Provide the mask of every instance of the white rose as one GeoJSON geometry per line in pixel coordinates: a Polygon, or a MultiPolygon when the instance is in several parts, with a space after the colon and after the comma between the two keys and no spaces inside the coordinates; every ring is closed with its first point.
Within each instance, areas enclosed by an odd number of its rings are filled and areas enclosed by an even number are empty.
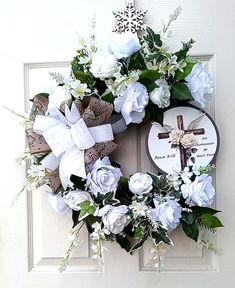
{"type": "Polygon", "coordinates": [[[117,189],[118,183],[122,175],[120,169],[112,166],[110,161],[108,157],[107,156],[102,159],[98,159],[93,166],[91,172],[88,172],[86,185],[95,196],[98,192],[102,194],[106,194],[108,192],[114,191],[117,189]]]}
{"type": "Polygon", "coordinates": [[[197,141],[195,135],[192,133],[187,133],[189,134],[185,134],[181,139],[180,142],[181,144],[185,149],[195,147],[193,146],[197,146],[197,141]]]}
{"type": "Polygon", "coordinates": [[[195,101],[197,101],[202,107],[206,107],[206,98],[208,98],[213,91],[213,84],[212,79],[209,73],[207,72],[202,64],[196,64],[193,68],[191,72],[185,79],[193,97],[195,101]]]}
{"type": "Polygon", "coordinates": [[[127,218],[126,214],[128,211],[128,209],[126,205],[115,206],[107,205],[104,208],[100,209],[98,216],[102,216],[103,223],[105,228],[109,230],[110,232],[114,234],[118,234],[122,232],[124,229],[126,225],[128,225],[129,222],[127,218]]]}
{"type": "Polygon", "coordinates": [[[130,177],[129,182],[129,188],[131,192],[137,195],[140,195],[145,194],[149,192],[153,189],[152,182],[153,184],[153,181],[150,175],[144,173],[140,173],[138,172],[136,173],[130,177]]]}
{"type": "Polygon", "coordinates": [[[90,68],[90,72],[97,78],[103,79],[105,78],[109,78],[113,77],[113,75],[119,71],[119,66],[115,58],[111,53],[105,52],[97,52],[93,54],[92,58],[92,62],[90,68]]]}
{"type": "Polygon", "coordinates": [[[126,58],[130,56],[136,52],[141,48],[137,35],[130,32],[126,32],[124,33],[119,34],[117,33],[113,33],[110,40],[108,44],[110,52],[114,55],[117,59],[126,58]]]}
{"type": "Polygon", "coordinates": [[[66,204],[71,208],[76,211],[79,211],[80,209],[80,204],[88,199],[91,203],[92,201],[91,195],[87,192],[82,190],[76,189],[78,190],[70,191],[63,197],[63,198],[66,204]]]}
{"type": "Polygon", "coordinates": [[[155,104],[160,108],[168,107],[170,104],[170,89],[166,80],[162,78],[155,81],[155,82],[159,87],[150,92],[150,97],[151,101],[155,104]]]}
{"type": "Polygon", "coordinates": [[[62,86],[58,86],[54,89],[53,93],[50,94],[48,99],[49,101],[48,108],[55,106],[58,108],[60,108],[60,105],[65,101],[66,101],[71,98],[67,90],[62,86]]]}
{"type": "Polygon", "coordinates": [[[201,207],[207,207],[211,205],[213,201],[215,194],[215,190],[212,184],[212,177],[207,175],[208,174],[203,174],[201,175],[196,177],[194,181],[193,182],[184,184],[181,186],[181,190],[183,198],[186,199],[186,203],[190,205],[191,206],[197,205],[201,207]]]}
{"type": "Polygon", "coordinates": [[[182,138],[184,134],[184,131],[183,130],[175,129],[173,130],[169,133],[169,141],[173,144],[179,145],[182,138]]]}
{"type": "Polygon", "coordinates": [[[127,86],[122,95],[118,97],[114,100],[114,107],[115,111],[119,113],[121,112],[123,116],[127,125],[132,122],[133,123],[141,123],[145,115],[145,113],[144,109],[148,103],[149,98],[146,87],[137,81],[136,83],[127,86]]]}
{"type": "Polygon", "coordinates": [[[61,193],[59,193],[55,195],[51,193],[49,193],[48,198],[49,202],[51,206],[57,213],[62,214],[66,214],[71,210],[70,208],[65,202],[62,196],[61,197],[61,193]]]}
{"type": "Polygon", "coordinates": [[[154,199],[154,202],[155,208],[151,210],[150,214],[155,220],[159,221],[161,226],[165,229],[168,230],[172,230],[174,229],[179,225],[181,216],[182,209],[178,202],[174,200],[168,199],[167,198],[165,202],[160,202],[156,199],[154,199]]]}

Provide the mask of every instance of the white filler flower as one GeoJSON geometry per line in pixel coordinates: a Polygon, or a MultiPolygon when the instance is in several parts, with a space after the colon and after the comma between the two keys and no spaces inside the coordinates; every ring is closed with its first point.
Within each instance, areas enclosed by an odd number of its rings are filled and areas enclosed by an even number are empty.
{"type": "Polygon", "coordinates": [[[153,181],[150,175],[143,173],[138,172],[136,173],[130,177],[129,182],[129,188],[131,192],[135,194],[141,196],[139,195],[145,194],[149,192],[153,189],[152,182],[153,184],[153,181]]]}
{"type": "Polygon", "coordinates": [[[215,194],[215,190],[212,184],[212,177],[207,175],[208,174],[203,174],[201,175],[196,177],[194,181],[190,183],[183,184],[181,187],[182,195],[185,200],[186,198],[186,203],[190,205],[191,206],[197,205],[201,207],[207,207],[211,205],[213,201],[215,194]]]}
{"type": "Polygon", "coordinates": [[[115,111],[119,113],[121,112],[123,117],[124,118],[127,125],[132,122],[133,123],[141,123],[145,115],[145,111],[144,109],[148,103],[149,98],[146,87],[137,81],[136,83],[127,86],[122,95],[118,97],[114,100],[114,107],[115,111]]]}
{"type": "Polygon", "coordinates": [[[91,172],[88,172],[86,185],[89,189],[95,196],[98,192],[102,194],[106,194],[107,192],[116,191],[117,186],[122,174],[119,168],[113,167],[108,157],[107,156],[102,159],[98,159],[93,166],[91,172]]]}
{"type": "Polygon", "coordinates": [[[206,107],[206,98],[208,98],[213,91],[213,84],[212,79],[209,73],[207,72],[202,64],[196,64],[193,68],[191,72],[185,79],[193,97],[195,101],[197,101],[203,108],[206,107]]]}

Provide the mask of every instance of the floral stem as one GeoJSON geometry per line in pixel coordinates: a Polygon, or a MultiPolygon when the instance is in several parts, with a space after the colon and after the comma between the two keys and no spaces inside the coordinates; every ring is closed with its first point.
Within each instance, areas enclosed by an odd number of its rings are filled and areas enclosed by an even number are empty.
{"type": "Polygon", "coordinates": [[[67,268],[69,264],[69,261],[71,257],[73,249],[76,247],[79,237],[80,232],[85,223],[84,221],[79,227],[79,228],[72,232],[72,234],[74,237],[71,242],[60,264],[59,271],[60,273],[64,272],[67,268]]]}

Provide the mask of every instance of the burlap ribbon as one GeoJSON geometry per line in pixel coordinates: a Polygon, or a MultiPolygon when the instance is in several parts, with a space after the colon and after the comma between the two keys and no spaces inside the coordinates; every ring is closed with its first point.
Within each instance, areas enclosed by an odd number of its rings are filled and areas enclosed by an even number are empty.
{"type": "MultiPolygon", "coordinates": [[[[94,137],[96,143],[89,148],[84,150],[84,160],[86,173],[90,171],[91,167],[98,158],[108,155],[115,150],[118,146],[113,140],[104,142],[102,142],[102,131],[103,127],[101,125],[107,122],[111,115],[113,110],[113,105],[94,97],[88,97],[85,101],[75,100],[73,104],[77,109],[73,108],[73,117],[76,113],[81,115],[81,119],[83,119],[86,126],[94,137]]],[[[47,115],[51,116],[54,113],[59,113],[63,116],[57,115],[54,117],[64,117],[63,115],[67,114],[68,119],[73,118],[65,105],[62,105],[60,110],[63,114],[55,109],[50,113],[50,108],[48,111],[48,100],[42,96],[38,95],[34,97],[33,105],[31,110],[30,117],[34,122],[34,129],[27,129],[26,132],[27,139],[30,151],[32,154],[43,153],[48,153],[54,148],[53,145],[49,146],[47,142],[42,135],[44,133],[45,138],[49,139],[47,131],[40,131],[39,134],[32,130],[37,130],[39,126],[41,127],[42,120],[48,120],[47,115]],[[39,121],[40,125],[37,125],[39,121]],[[41,117],[37,115],[42,115],[41,117]]],[[[58,169],[59,162],[63,159],[55,157],[54,153],[51,153],[42,160],[42,162],[45,166],[54,172],[53,175],[45,177],[45,182],[49,184],[55,193],[63,182],[63,172],[60,172],[60,177],[58,177],[58,169]]],[[[104,124],[104,129],[109,127],[104,124]]],[[[82,165],[82,163],[78,163],[77,166],[82,165]]],[[[62,141],[63,135],[61,135],[61,142],[62,141]]],[[[64,184],[65,189],[67,184],[64,184]]],[[[79,132],[81,130],[74,130],[79,132]]],[[[70,153],[70,159],[72,154],[70,153]]]]}

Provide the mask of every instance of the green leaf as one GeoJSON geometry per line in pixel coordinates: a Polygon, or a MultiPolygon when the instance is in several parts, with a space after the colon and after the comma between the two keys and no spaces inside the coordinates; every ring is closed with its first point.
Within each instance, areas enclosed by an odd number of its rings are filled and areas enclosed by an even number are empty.
{"type": "Polygon", "coordinates": [[[149,49],[153,51],[156,47],[160,47],[162,46],[162,42],[161,39],[160,34],[157,34],[149,27],[146,28],[147,35],[143,36],[144,39],[148,45],[149,49]]]}
{"type": "Polygon", "coordinates": [[[181,101],[188,101],[193,100],[193,98],[189,89],[183,82],[174,82],[171,87],[171,93],[174,98],[181,101]]]}
{"type": "Polygon", "coordinates": [[[98,203],[102,203],[102,205],[114,205],[119,203],[119,200],[115,199],[115,192],[111,191],[113,192],[109,192],[105,194],[98,193],[96,198],[96,202],[98,203]]]}
{"type": "Polygon", "coordinates": [[[162,76],[155,70],[145,70],[140,74],[139,78],[140,80],[142,79],[146,79],[154,81],[160,78],[162,76]]]}
{"type": "Polygon", "coordinates": [[[146,108],[146,113],[149,117],[151,121],[159,123],[161,125],[163,125],[164,111],[165,110],[161,109],[154,104],[152,103],[150,103],[146,108]]]}
{"type": "Polygon", "coordinates": [[[213,215],[219,212],[222,212],[218,210],[216,210],[208,207],[204,207],[194,206],[190,208],[197,214],[200,215],[206,214],[210,214],[213,215]]]}
{"type": "Polygon", "coordinates": [[[98,206],[99,205],[92,205],[92,203],[88,200],[86,200],[79,205],[80,207],[80,212],[79,219],[82,219],[88,216],[89,215],[94,215],[96,210],[98,206]]]}
{"type": "Polygon", "coordinates": [[[115,238],[116,238],[116,242],[121,246],[121,248],[125,249],[128,252],[130,252],[131,248],[131,244],[127,237],[122,235],[116,235],[115,238]]]}
{"type": "Polygon", "coordinates": [[[138,226],[138,228],[137,226],[135,230],[134,239],[136,239],[137,240],[142,238],[146,232],[146,227],[144,227],[138,226]]]}
{"type": "Polygon", "coordinates": [[[137,51],[137,52],[133,54],[128,58],[127,65],[128,70],[142,70],[146,69],[146,66],[145,61],[140,51],[137,51]]]}
{"type": "Polygon", "coordinates": [[[172,241],[168,236],[166,230],[164,229],[159,228],[158,231],[159,232],[152,232],[152,235],[151,235],[154,240],[154,241],[156,245],[160,243],[161,242],[163,242],[168,245],[172,245],[172,246],[174,245],[172,241]]]}
{"type": "Polygon", "coordinates": [[[197,241],[199,232],[198,226],[195,222],[191,224],[185,223],[187,222],[182,222],[182,227],[184,232],[187,236],[195,241],[197,241]]]}
{"type": "Polygon", "coordinates": [[[87,84],[91,81],[92,77],[92,75],[79,70],[76,70],[72,73],[74,73],[75,78],[79,80],[83,83],[87,83],[87,84]]]}
{"type": "Polygon", "coordinates": [[[179,61],[185,59],[187,57],[187,53],[191,47],[192,47],[195,42],[193,39],[191,39],[187,42],[182,42],[183,46],[182,49],[175,53],[173,53],[177,56],[177,60],[179,61]]]}
{"type": "Polygon", "coordinates": [[[217,217],[207,213],[208,214],[205,214],[201,215],[200,219],[203,224],[209,228],[211,228],[211,229],[219,227],[223,227],[223,225],[219,219],[217,217]]]}
{"type": "Polygon", "coordinates": [[[78,67],[77,58],[75,57],[71,63],[71,67],[74,75],[76,79],[80,80],[83,83],[88,83],[86,84],[90,83],[93,77],[91,73],[87,73],[83,71],[78,67]]]}
{"type": "Polygon", "coordinates": [[[191,212],[182,212],[182,216],[181,220],[187,223],[187,224],[191,224],[195,221],[196,217],[195,213],[191,212]]]}
{"type": "Polygon", "coordinates": [[[113,95],[111,91],[110,93],[106,94],[102,96],[101,95],[102,100],[107,101],[105,102],[113,103],[115,99],[114,95],[113,95]]]}
{"type": "Polygon", "coordinates": [[[93,225],[96,221],[96,217],[92,215],[88,215],[85,220],[85,221],[87,228],[87,229],[90,234],[93,232],[92,223],[93,225]]]}
{"type": "Polygon", "coordinates": [[[73,182],[75,188],[82,190],[85,190],[85,183],[87,183],[83,180],[84,179],[75,175],[71,175],[70,179],[72,183],[73,182]]]}
{"type": "Polygon", "coordinates": [[[155,80],[159,79],[161,75],[155,70],[145,70],[140,74],[139,78],[139,82],[145,86],[148,92],[150,92],[156,88],[157,86],[155,82],[155,80]]]}
{"type": "Polygon", "coordinates": [[[186,78],[191,72],[195,64],[196,64],[199,62],[195,59],[190,57],[185,60],[185,61],[187,65],[183,68],[183,72],[182,72],[179,70],[178,69],[175,73],[175,77],[179,80],[182,80],[186,78]]]}
{"type": "Polygon", "coordinates": [[[130,250],[130,253],[137,249],[142,247],[144,243],[147,239],[148,237],[148,233],[144,234],[140,240],[141,241],[139,241],[132,246],[130,250]]]}
{"type": "MultiPolygon", "coordinates": [[[[153,181],[153,183],[152,184],[154,193],[157,194],[161,195],[165,193],[166,193],[166,187],[168,187],[168,183],[169,184],[166,178],[167,177],[159,176],[158,176],[150,172],[145,172],[149,175],[150,175],[153,181]]],[[[168,190],[167,192],[169,192],[168,190]]]]}
{"type": "Polygon", "coordinates": [[[122,204],[129,206],[132,202],[132,197],[135,195],[131,192],[130,192],[128,184],[128,179],[124,177],[121,177],[120,181],[119,181],[117,190],[115,196],[115,198],[119,200],[122,204]]]}
{"type": "Polygon", "coordinates": [[[80,211],[78,211],[72,210],[72,216],[73,224],[72,228],[73,228],[81,221],[77,220],[79,219],[80,211]]]}

